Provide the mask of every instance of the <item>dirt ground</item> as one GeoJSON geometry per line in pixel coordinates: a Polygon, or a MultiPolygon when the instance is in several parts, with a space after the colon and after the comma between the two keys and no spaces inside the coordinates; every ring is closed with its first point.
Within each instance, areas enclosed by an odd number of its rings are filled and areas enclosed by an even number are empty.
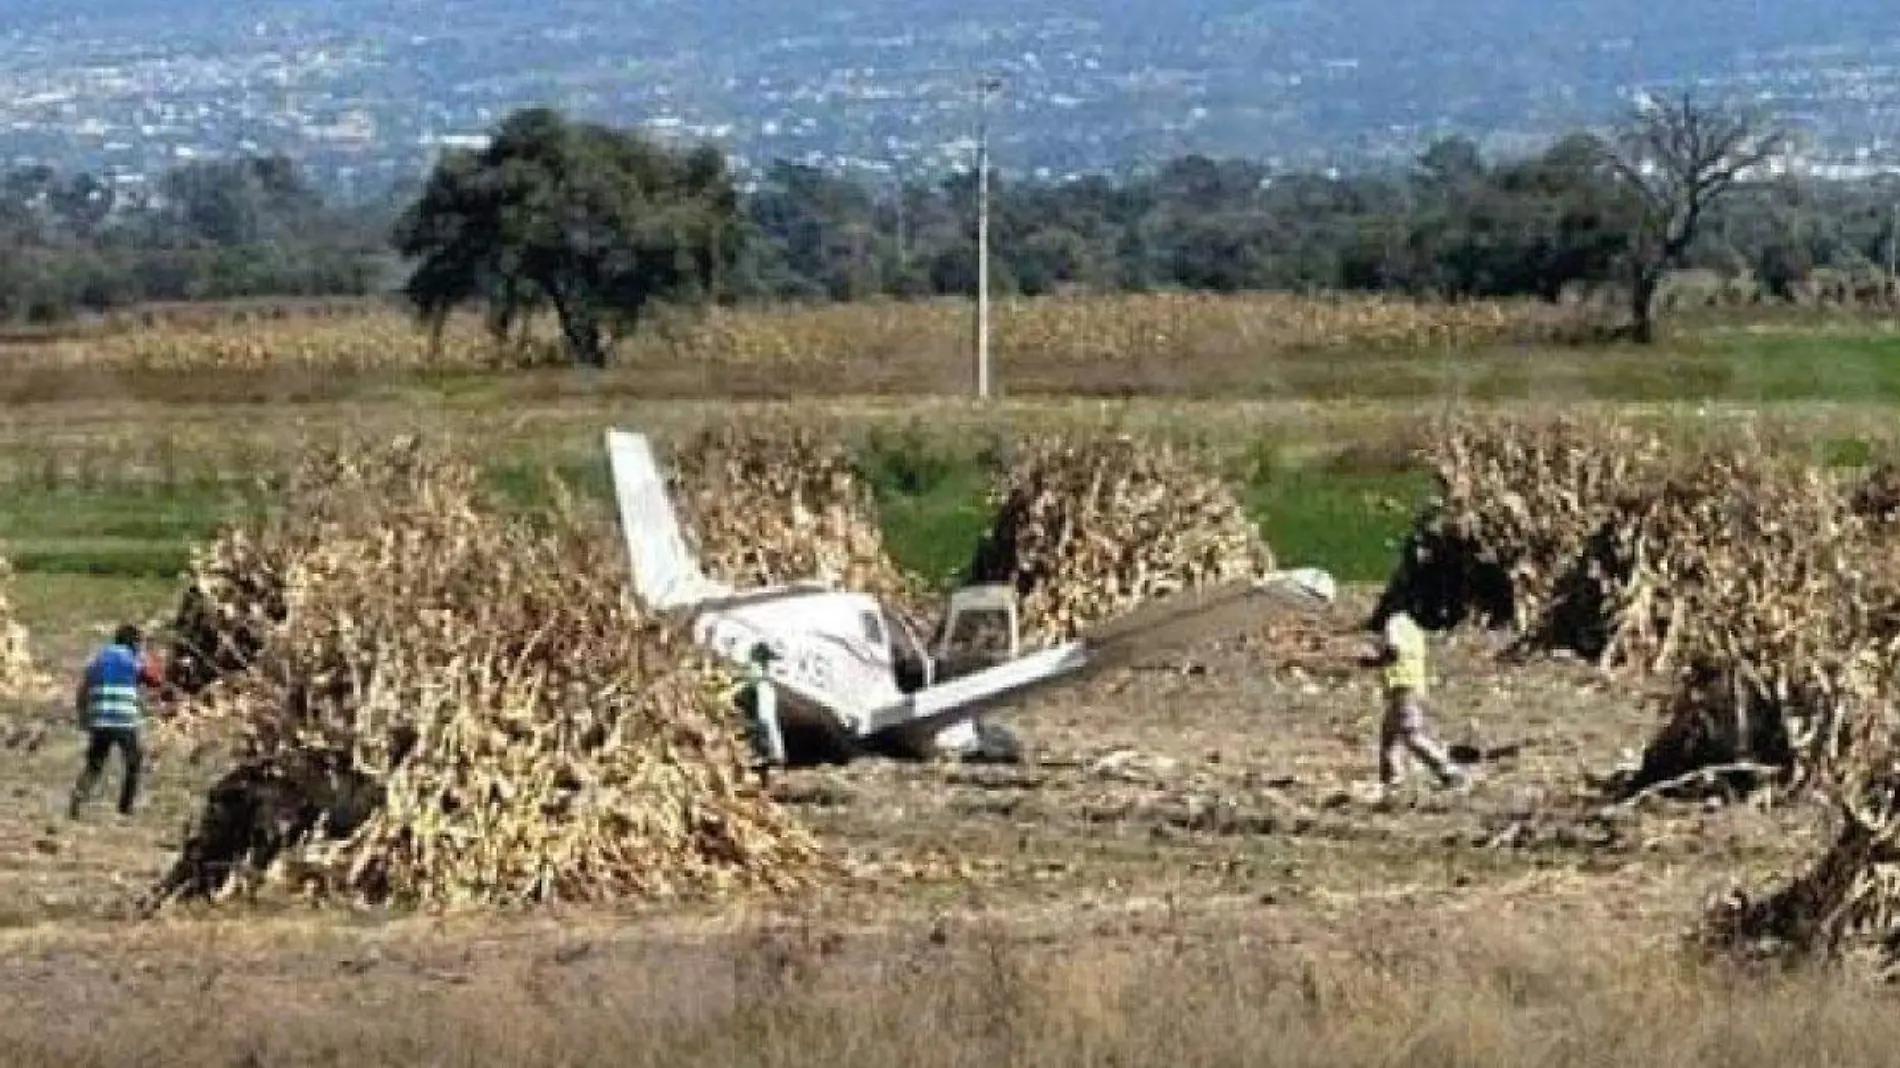
{"type": "Polygon", "coordinates": [[[1379,706],[1374,678],[1352,666],[1370,593],[1357,589],[1326,613],[1278,618],[1222,645],[1170,656],[1045,696],[1001,716],[1031,748],[1018,766],[919,765],[877,761],[783,774],[773,790],[865,873],[816,899],[694,911],[555,914],[507,919],[405,919],[229,908],[144,921],[130,919],[129,902],[164,869],[212,768],[159,749],[148,808],[127,822],[110,811],[116,771],[81,823],[62,814],[80,739],[45,710],[20,710],[7,733],[0,833],[0,939],[14,965],[0,972],[0,1005],[35,1015],[102,998],[199,1004],[207,987],[237,981],[253,998],[280,987],[304,1000],[377,998],[372,972],[390,978],[389,997],[421,975],[456,985],[484,958],[532,962],[574,943],[651,962],[718,939],[754,938],[773,926],[836,938],[914,938],[973,923],[1034,943],[1182,937],[1345,951],[1379,937],[1460,936],[1507,926],[1516,938],[1586,929],[1623,942],[1669,941],[1732,879],[1768,877],[1804,854],[1817,823],[1811,810],[1653,803],[1609,813],[1594,780],[1634,757],[1655,719],[1638,694],[1579,665],[1547,662],[1501,668],[1497,641],[1479,634],[1439,642],[1432,710],[1443,740],[1505,753],[1483,764],[1469,794],[1439,791],[1420,768],[1407,795],[1382,801],[1372,792],[1379,706]]]}

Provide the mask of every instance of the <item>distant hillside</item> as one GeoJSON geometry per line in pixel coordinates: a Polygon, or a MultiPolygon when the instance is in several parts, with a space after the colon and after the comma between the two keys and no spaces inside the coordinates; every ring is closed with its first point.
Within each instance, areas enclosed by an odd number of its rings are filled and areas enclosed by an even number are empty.
{"type": "Polygon", "coordinates": [[[649,0],[314,0],[268,3],[125,0],[0,1],[0,23],[19,46],[0,69],[0,120],[8,121],[20,153],[98,153],[98,142],[66,129],[85,119],[129,130],[130,154],[163,159],[176,138],[148,146],[143,132],[180,113],[203,115],[189,132],[213,150],[250,143],[362,172],[366,164],[348,132],[367,114],[388,170],[413,171],[438,135],[483,131],[495,117],[522,103],[552,103],[578,115],[659,125],[719,141],[746,157],[924,172],[967,165],[973,73],[995,68],[1009,80],[995,125],[1001,166],[1057,172],[1107,169],[1193,151],[1341,165],[1400,154],[1442,132],[1464,132],[1516,146],[1617,113],[1628,87],[1712,79],[1727,91],[1770,103],[1814,129],[1827,149],[1847,157],[1868,146],[1900,144],[1900,34],[1892,0],[1830,0],[1771,4],[1745,0],[1179,0],[1170,3],[1063,0],[649,0]],[[58,72],[96,63],[148,63],[133,90],[62,84],[58,72]],[[68,90],[82,99],[10,110],[8,100],[44,100],[68,90]],[[162,63],[171,55],[190,55],[186,68],[162,63]]]}

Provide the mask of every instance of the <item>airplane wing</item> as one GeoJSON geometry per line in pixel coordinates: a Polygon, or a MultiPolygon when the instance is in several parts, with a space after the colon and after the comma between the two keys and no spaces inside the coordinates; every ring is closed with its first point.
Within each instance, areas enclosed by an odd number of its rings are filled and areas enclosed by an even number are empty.
{"type": "Polygon", "coordinates": [[[1086,650],[1078,643],[1070,643],[1029,654],[913,692],[898,701],[869,711],[862,729],[866,735],[893,730],[925,730],[933,732],[1046,686],[1069,681],[1089,665],[1086,650]]]}
{"type": "Polygon", "coordinates": [[[1006,707],[1051,687],[1072,685],[1111,667],[1127,666],[1160,653],[1240,631],[1258,619],[1262,606],[1273,603],[1311,609],[1330,602],[1334,593],[1329,578],[1318,572],[1302,571],[1185,592],[1154,600],[1089,632],[1083,639],[1039,651],[925,688],[869,713],[865,733],[930,734],[976,715],[1006,707]]]}
{"type": "Polygon", "coordinates": [[[699,604],[708,600],[733,595],[734,588],[706,578],[689,549],[646,436],[613,429],[607,430],[607,444],[621,526],[626,542],[636,595],[653,608],[663,611],[699,604]]]}
{"type": "Polygon", "coordinates": [[[1081,640],[1088,650],[1093,671],[1123,665],[1243,633],[1259,621],[1264,608],[1317,609],[1331,602],[1336,594],[1330,578],[1322,572],[1305,570],[1273,573],[1260,580],[1242,580],[1182,592],[1149,601],[1090,630],[1081,640]]]}

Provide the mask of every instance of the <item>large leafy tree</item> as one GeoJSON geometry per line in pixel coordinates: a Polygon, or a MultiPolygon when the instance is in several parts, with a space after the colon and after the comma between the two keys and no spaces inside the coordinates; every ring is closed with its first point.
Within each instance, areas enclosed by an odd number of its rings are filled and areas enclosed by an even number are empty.
{"type": "Polygon", "coordinates": [[[450,153],[438,163],[420,195],[395,226],[394,247],[416,264],[405,288],[409,301],[438,328],[452,308],[466,304],[483,304],[492,330],[504,337],[538,311],[553,309],[574,359],[595,367],[605,363],[613,335],[633,329],[655,300],[691,304],[715,295],[739,248],[738,195],[721,153],[709,146],[678,152],[604,125],[568,121],[555,110],[521,109],[507,118],[485,149],[450,153]]]}

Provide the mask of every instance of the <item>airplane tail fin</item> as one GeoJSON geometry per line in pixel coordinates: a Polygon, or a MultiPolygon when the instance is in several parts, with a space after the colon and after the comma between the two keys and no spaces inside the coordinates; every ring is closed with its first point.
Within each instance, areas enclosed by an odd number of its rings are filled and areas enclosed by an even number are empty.
{"type": "Polygon", "coordinates": [[[689,549],[648,441],[643,435],[611,429],[607,432],[607,442],[621,527],[625,537],[636,595],[646,604],[661,611],[687,606],[732,593],[731,589],[706,577],[689,549]]]}

